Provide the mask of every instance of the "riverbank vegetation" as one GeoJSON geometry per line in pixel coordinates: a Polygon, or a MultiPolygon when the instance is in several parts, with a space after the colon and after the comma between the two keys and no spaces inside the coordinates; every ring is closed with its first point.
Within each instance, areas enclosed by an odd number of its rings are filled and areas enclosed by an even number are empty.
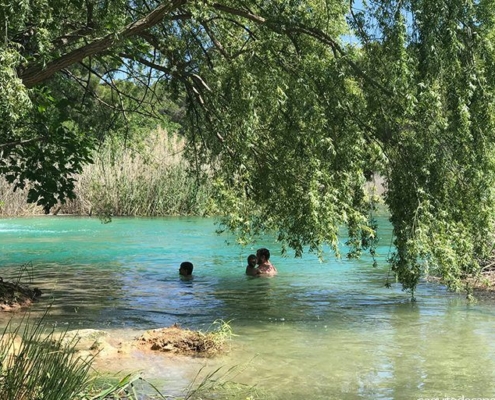
{"type": "Polygon", "coordinates": [[[169,133],[160,128],[148,133],[132,143],[107,141],[94,157],[94,163],[86,166],[77,180],[74,199],[61,206],[61,212],[80,215],[151,216],[190,215],[207,215],[210,207],[211,187],[208,181],[199,176],[192,174],[184,157],[184,139],[175,134],[169,133]]]}
{"type": "MultiPolygon", "coordinates": [[[[76,181],[86,165],[97,161],[101,150],[112,146],[114,134],[125,142],[136,126],[147,130],[150,124],[179,122],[186,157],[194,182],[208,182],[214,211],[223,215],[225,228],[237,234],[240,240],[270,231],[277,236],[283,251],[292,251],[298,257],[306,251],[321,252],[326,244],[339,257],[339,228],[347,226],[351,257],[373,251],[379,234],[374,219],[375,202],[362,189],[375,171],[386,180],[385,202],[390,213],[394,236],[391,270],[404,289],[413,290],[424,275],[441,276],[450,288],[459,288],[463,277],[480,273],[484,261],[492,255],[495,243],[495,79],[493,0],[473,1],[449,0],[440,4],[423,1],[370,1],[359,5],[341,0],[248,2],[225,0],[212,3],[175,0],[161,2],[93,1],[73,2],[10,3],[0,7],[0,25],[2,30],[0,80],[0,174],[19,189],[27,189],[27,199],[49,212],[54,206],[74,200],[76,181]]],[[[92,213],[145,213],[159,209],[168,196],[152,183],[151,193],[136,181],[128,192],[120,168],[113,170],[113,183],[102,179],[89,185],[102,205],[91,209],[92,213]],[[145,208],[138,211],[134,196],[148,199],[145,208]]],[[[192,192],[187,188],[179,191],[176,212],[199,212],[179,195],[192,192]]],[[[87,197],[79,207],[91,208],[87,197]]]]}
{"type": "MultiPolygon", "coordinates": [[[[77,342],[73,340],[65,341],[65,336],[57,334],[45,326],[41,320],[35,323],[29,320],[13,329],[9,324],[0,337],[0,363],[2,367],[0,371],[0,398],[12,400],[42,399],[53,400],[67,399],[82,400],[99,400],[121,398],[118,394],[128,392],[132,384],[131,379],[125,379],[116,385],[100,390],[93,386],[90,371],[92,359],[79,357],[74,350],[77,342]]],[[[134,398],[131,393],[130,399],[134,398]]]]}
{"type": "MultiPolygon", "coordinates": [[[[89,335],[84,336],[84,331],[72,331],[58,332],[44,324],[43,317],[33,322],[27,317],[15,327],[8,325],[0,336],[0,399],[17,400],[46,399],[95,400],[128,399],[126,400],[175,398],[180,399],[215,398],[219,393],[227,393],[227,386],[235,387],[234,382],[226,379],[233,369],[224,373],[220,368],[198,379],[201,371],[185,390],[185,395],[178,396],[164,395],[150,383],[144,381],[137,375],[129,374],[117,380],[96,374],[92,369],[93,362],[105,345],[102,340],[103,331],[91,331],[89,335]],[[95,333],[100,334],[99,339],[95,333]]],[[[230,325],[220,320],[207,332],[184,330],[176,326],[159,330],[148,331],[134,341],[139,349],[157,350],[170,353],[170,349],[164,348],[161,344],[165,343],[174,349],[173,354],[204,356],[212,356],[220,351],[232,334],[230,325]]],[[[125,346],[121,342],[119,351],[114,354],[120,354],[125,346]]],[[[243,392],[253,391],[244,386],[243,392]]]]}
{"type": "MultiPolygon", "coordinates": [[[[175,133],[170,133],[160,128],[145,132],[141,132],[139,137],[134,136],[132,141],[116,137],[109,139],[94,152],[93,163],[84,166],[81,173],[75,176],[74,198],[64,203],[57,203],[50,210],[50,214],[66,214],[86,216],[156,216],[189,215],[204,216],[209,214],[211,207],[211,182],[191,173],[190,169],[183,155],[185,146],[184,139],[175,133]]],[[[28,190],[14,190],[14,185],[2,180],[0,184],[0,216],[20,216],[44,214],[43,208],[28,202],[28,190]]]]}

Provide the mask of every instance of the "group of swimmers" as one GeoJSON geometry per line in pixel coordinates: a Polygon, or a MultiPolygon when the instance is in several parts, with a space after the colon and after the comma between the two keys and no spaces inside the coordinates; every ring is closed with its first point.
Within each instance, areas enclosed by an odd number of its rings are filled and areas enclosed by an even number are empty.
{"type": "MultiPolygon", "coordinates": [[[[255,254],[249,255],[247,259],[248,264],[246,268],[246,275],[251,276],[273,276],[277,274],[277,270],[273,264],[269,261],[270,257],[270,251],[265,248],[261,248],[257,250],[256,256],[255,254]]],[[[180,276],[186,278],[192,278],[193,266],[191,262],[186,261],[181,263],[179,270],[180,276]]]]}

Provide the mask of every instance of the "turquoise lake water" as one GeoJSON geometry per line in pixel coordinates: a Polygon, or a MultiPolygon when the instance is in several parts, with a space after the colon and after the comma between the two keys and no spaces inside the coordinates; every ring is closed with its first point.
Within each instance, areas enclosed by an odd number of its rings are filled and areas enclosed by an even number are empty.
{"type": "MultiPolygon", "coordinates": [[[[19,265],[28,265],[23,278],[44,291],[43,299],[32,308],[32,314],[41,313],[51,304],[47,322],[71,329],[103,329],[125,335],[178,323],[183,327],[206,330],[215,320],[229,321],[235,334],[229,353],[213,359],[157,357],[122,362],[115,370],[139,370],[164,391],[179,391],[189,383],[201,367],[205,371],[236,366],[237,374],[233,380],[249,387],[255,386],[265,399],[412,399],[438,397],[495,397],[495,310],[492,302],[467,303],[463,296],[448,293],[441,285],[423,283],[419,287],[415,304],[397,283],[388,288],[384,286],[388,269],[384,262],[390,251],[390,228],[385,218],[380,220],[379,268],[373,268],[370,260],[337,260],[330,253],[322,263],[313,255],[306,253],[302,259],[281,256],[278,245],[270,237],[250,247],[240,247],[229,235],[216,235],[214,220],[201,218],[115,218],[111,224],[101,224],[98,219],[57,216],[0,220],[0,277],[14,280],[21,272],[19,265]],[[280,275],[273,278],[251,278],[244,275],[247,256],[259,247],[268,247],[280,275]],[[181,281],[178,276],[179,263],[186,260],[195,264],[193,281],[181,281]]],[[[9,316],[1,315],[0,323],[6,324],[9,316]]]]}

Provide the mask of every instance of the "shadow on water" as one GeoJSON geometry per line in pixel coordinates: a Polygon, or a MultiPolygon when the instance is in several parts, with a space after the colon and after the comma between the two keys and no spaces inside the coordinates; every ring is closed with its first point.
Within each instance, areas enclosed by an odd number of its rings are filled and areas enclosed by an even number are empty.
{"type": "Polygon", "coordinates": [[[377,249],[381,267],[372,269],[370,260],[353,261],[329,259],[321,263],[311,254],[302,259],[284,258],[277,254],[277,244],[269,237],[261,244],[272,249],[272,258],[280,273],[275,278],[251,278],[244,275],[246,256],[256,249],[225,244],[225,237],[217,236],[212,220],[193,218],[142,219],[117,219],[107,226],[85,218],[30,218],[0,221],[0,274],[5,278],[16,275],[18,266],[27,262],[32,262],[31,283],[45,292],[41,302],[32,307],[32,314],[41,313],[50,304],[49,322],[62,327],[103,329],[133,336],[138,331],[178,324],[191,329],[206,329],[217,319],[229,321],[236,335],[227,354],[208,360],[166,357],[156,355],[141,359],[120,360],[116,368],[130,371],[141,370],[162,389],[181,389],[205,363],[210,371],[218,367],[243,366],[243,372],[235,379],[240,383],[261,387],[269,397],[284,399],[392,399],[445,396],[494,397],[495,314],[492,303],[469,305],[461,297],[448,293],[440,286],[426,283],[419,286],[417,303],[411,303],[409,296],[396,284],[390,290],[384,287],[387,270],[383,262],[389,254],[390,230],[382,220],[382,245],[377,249]],[[187,259],[195,264],[193,281],[181,281],[178,276],[178,265],[187,259]]]}

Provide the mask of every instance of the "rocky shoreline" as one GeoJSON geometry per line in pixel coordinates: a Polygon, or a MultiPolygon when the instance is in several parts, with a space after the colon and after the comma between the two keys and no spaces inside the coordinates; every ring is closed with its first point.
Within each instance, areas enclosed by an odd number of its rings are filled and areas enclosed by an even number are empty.
{"type": "Polygon", "coordinates": [[[31,288],[18,282],[6,282],[0,276],[0,311],[16,311],[28,306],[38,299],[42,294],[41,290],[37,288],[31,288]]]}

